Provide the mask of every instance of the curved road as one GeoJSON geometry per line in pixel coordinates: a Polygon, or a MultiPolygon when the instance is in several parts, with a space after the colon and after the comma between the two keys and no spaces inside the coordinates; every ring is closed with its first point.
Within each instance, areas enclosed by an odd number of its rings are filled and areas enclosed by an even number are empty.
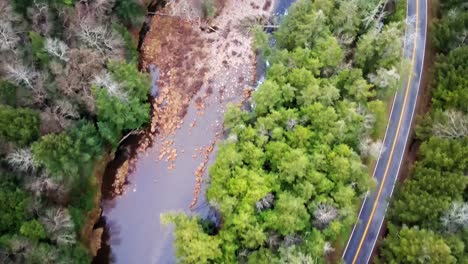
{"type": "Polygon", "coordinates": [[[381,152],[374,171],[374,176],[377,182],[377,188],[366,196],[357,220],[343,255],[344,262],[350,264],[363,264],[368,263],[373,252],[388,206],[388,202],[392,194],[404,155],[416,105],[422,74],[426,41],[427,25],[427,0],[408,0],[407,7],[407,21],[405,37],[404,56],[410,60],[410,74],[403,86],[396,94],[394,100],[384,140],[384,146],[381,152]]]}

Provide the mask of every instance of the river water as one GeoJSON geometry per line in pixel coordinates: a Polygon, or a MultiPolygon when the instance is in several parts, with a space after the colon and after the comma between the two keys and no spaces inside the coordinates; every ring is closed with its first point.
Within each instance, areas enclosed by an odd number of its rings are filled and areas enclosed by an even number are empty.
{"type": "MultiPolygon", "coordinates": [[[[200,116],[195,99],[191,102],[184,117],[182,125],[170,138],[160,139],[156,136],[153,145],[144,152],[138,154],[132,171],[128,176],[125,191],[122,195],[106,199],[102,202],[103,214],[106,230],[104,238],[108,246],[101,249],[93,263],[101,263],[108,262],[125,264],[130,263],[169,263],[176,263],[173,245],[173,227],[161,224],[160,219],[161,214],[173,211],[183,211],[189,214],[200,214],[205,217],[210,213],[204,198],[204,190],[206,186],[202,186],[196,207],[191,210],[189,206],[193,201],[196,178],[193,174],[204,162],[208,168],[215,158],[216,147],[212,154],[211,149],[222,132],[222,123],[223,109],[227,102],[241,102],[242,91],[228,96],[221,102],[217,94],[206,98],[204,114],[200,116]],[[177,150],[177,159],[169,163],[164,160],[156,159],[160,154],[160,150],[168,140],[175,142],[171,147],[177,150]],[[196,127],[192,121],[196,119],[196,127]]],[[[284,14],[294,0],[276,0],[276,14],[284,14]]],[[[207,179],[206,170],[202,179],[207,179]]],[[[260,75],[264,75],[264,70],[260,70],[260,75]]],[[[156,94],[156,90],[151,91],[156,94]]]]}

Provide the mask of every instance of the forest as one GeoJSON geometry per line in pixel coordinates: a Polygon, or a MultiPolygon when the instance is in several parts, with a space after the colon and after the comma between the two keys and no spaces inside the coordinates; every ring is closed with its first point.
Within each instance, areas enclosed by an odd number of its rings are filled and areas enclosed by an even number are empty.
{"type": "Polygon", "coordinates": [[[84,241],[88,239],[82,232],[88,214],[97,204],[98,189],[94,172],[101,159],[116,148],[123,134],[139,128],[148,122],[149,116],[148,91],[151,83],[148,75],[138,71],[137,37],[127,30],[142,26],[145,10],[136,0],[0,0],[0,198],[0,263],[91,263],[91,255],[84,241]]]}
{"type": "Polygon", "coordinates": [[[403,182],[397,190],[389,211],[388,233],[379,250],[378,263],[468,263],[468,179],[466,175],[468,164],[468,97],[468,41],[465,36],[468,29],[468,7],[465,1],[460,0],[440,1],[438,16],[431,25],[432,45],[437,53],[430,88],[432,94],[431,111],[419,120],[419,125],[416,129],[416,137],[421,143],[417,160],[412,168],[408,179],[403,182]]]}
{"type": "Polygon", "coordinates": [[[215,221],[175,212],[162,216],[165,222],[175,224],[175,243],[178,262],[183,263],[323,263],[332,256],[342,240],[346,239],[356,219],[358,208],[366,192],[375,186],[367,168],[378,155],[382,144],[380,140],[386,127],[387,103],[406,77],[404,73],[407,64],[402,55],[406,1],[352,0],[299,0],[293,4],[273,35],[268,35],[258,27],[254,31],[254,46],[269,63],[266,80],[253,94],[252,107],[231,105],[225,115],[224,123],[226,138],[219,148],[216,159],[209,171],[210,177],[206,196],[210,207],[220,217],[215,221]]]}

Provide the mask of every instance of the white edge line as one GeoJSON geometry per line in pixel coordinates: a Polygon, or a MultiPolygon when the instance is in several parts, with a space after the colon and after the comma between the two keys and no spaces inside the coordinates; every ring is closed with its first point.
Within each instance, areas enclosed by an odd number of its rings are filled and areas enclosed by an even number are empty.
{"type": "MultiPolygon", "coordinates": [[[[373,173],[372,178],[375,178],[375,174],[383,152],[385,142],[389,128],[391,117],[392,116],[398,92],[398,90],[394,93],[394,97],[390,113],[387,124],[386,130],[384,136],[383,143],[380,150],[378,159],[375,165],[373,173]]],[[[369,193],[367,193],[362,203],[361,208],[357,217],[356,223],[354,224],[353,229],[350,235],[347,243],[345,248],[343,252],[342,259],[343,259],[346,253],[356,228],[359,222],[361,213],[364,207],[366,201],[369,195],[369,193]]],[[[406,45],[406,34],[408,31],[408,27],[405,27],[405,36],[403,46],[403,50],[405,49],[406,45]]],[[[408,18],[409,4],[407,4],[406,11],[407,15],[406,18],[408,18]]]]}
{"type": "MultiPolygon", "coordinates": [[[[422,59],[422,63],[418,82],[416,96],[416,100],[415,104],[413,104],[412,112],[410,122],[410,126],[406,134],[405,147],[403,148],[403,152],[400,158],[400,160],[397,172],[397,177],[395,177],[393,185],[391,191],[390,195],[387,197],[392,197],[396,182],[397,181],[400,170],[402,160],[408,144],[408,140],[409,134],[411,130],[415,108],[418,100],[418,98],[420,87],[422,77],[422,73],[424,66],[425,55],[426,51],[427,37],[427,14],[428,10],[427,5],[427,0],[422,0],[426,3],[425,7],[426,19],[426,23],[424,27],[425,32],[424,45],[424,51],[422,59]]],[[[386,216],[384,216],[381,221],[379,228],[379,232],[376,237],[372,246],[372,250],[373,252],[377,239],[379,233],[380,233],[385,217],[386,216]]],[[[385,214],[386,214],[388,207],[388,201],[386,204],[385,214]]],[[[370,254],[366,262],[367,263],[369,263],[370,258],[372,254],[370,254]]],[[[417,35],[416,38],[418,37],[417,35]]]]}

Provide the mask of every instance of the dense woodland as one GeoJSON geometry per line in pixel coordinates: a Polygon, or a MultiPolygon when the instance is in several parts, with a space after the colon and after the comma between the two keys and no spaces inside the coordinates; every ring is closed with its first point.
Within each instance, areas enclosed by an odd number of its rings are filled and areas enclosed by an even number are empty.
{"type": "Polygon", "coordinates": [[[91,258],[80,234],[88,212],[95,206],[97,189],[93,168],[103,155],[116,147],[123,133],[140,127],[149,120],[149,106],[146,102],[150,83],[149,76],[138,71],[136,41],[126,28],[142,25],[144,8],[132,0],[0,0],[0,233],[0,263],[90,263],[91,258]]]}
{"type": "Polygon", "coordinates": [[[180,263],[323,263],[343,238],[347,239],[350,229],[355,222],[359,205],[365,193],[375,185],[370,176],[366,165],[379,154],[381,144],[379,140],[386,125],[386,102],[401,84],[406,63],[402,61],[404,25],[406,5],[405,1],[355,0],[297,0],[274,33],[275,45],[271,46],[270,36],[256,29],[254,45],[270,63],[266,80],[253,95],[252,110],[231,105],[225,116],[226,139],[219,149],[216,160],[210,170],[210,179],[207,196],[210,205],[220,216],[218,224],[179,212],[165,215],[163,219],[176,225],[175,237],[176,253],[180,263]]]}
{"type": "Polygon", "coordinates": [[[466,36],[468,28],[468,7],[463,0],[442,1],[440,3],[439,18],[433,21],[431,28],[432,41],[437,53],[431,86],[432,98],[432,110],[420,120],[420,124],[416,131],[418,139],[422,141],[418,156],[418,161],[414,164],[409,177],[397,190],[394,200],[391,204],[389,219],[389,232],[380,249],[380,263],[468,263],[468,179],[466,175],[468,167],[468,42],[466,36]]]}

